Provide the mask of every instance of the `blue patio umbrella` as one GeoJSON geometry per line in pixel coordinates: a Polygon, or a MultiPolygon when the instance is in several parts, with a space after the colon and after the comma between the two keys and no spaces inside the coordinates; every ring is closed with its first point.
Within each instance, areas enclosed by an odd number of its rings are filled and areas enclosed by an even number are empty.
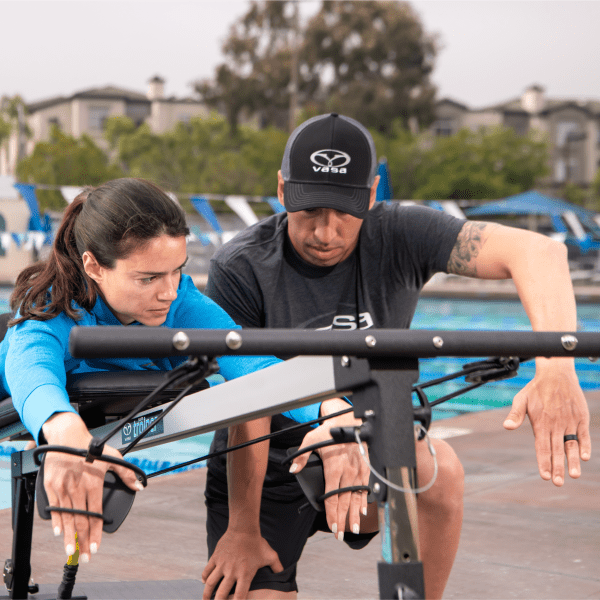
{"type": "Polygon", "coordinates": [[[541,194],[535,191],[530,191],[493,202],[487,202],[480,206],[467,209],[465,212],[468,217],[503,215],[523,215],[536,214],[549,216],[552,224],[556,231],[567,234],[565,242],[579,247],[581,253],[586,253],[590,250],[600,249],[600,228],[595,220],[597,213],[562,200],[541,194]],[[568,227],[569,222],[573,220],[568,217],[569,212],[584,226],[578,236],[576,232],[571,233],[572,226],[568,227]]]}
{"type": "Polygon", "coordinates": [[[377,173],[380,177],[379,183],[376,192],[376,201],[387,201],[392,199],[393,195],[387,161],[387,158],[381,158],[379,162],[377,173]]]}

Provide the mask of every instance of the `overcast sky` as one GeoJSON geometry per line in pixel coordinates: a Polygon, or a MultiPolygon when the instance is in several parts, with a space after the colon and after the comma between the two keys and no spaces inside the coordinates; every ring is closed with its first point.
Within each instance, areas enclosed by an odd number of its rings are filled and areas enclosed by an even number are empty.
{"type": "MultiPolygon", "coordinates": [[[[19,93],[29,102],[109,84],[145,92],[148,78],[158,74],[166,80],[166,95],[189,96],[193,92],[190,83],[196,79],[211,76],[222,58],[221,47],[231,24],[247,10],[249,0],[164,0],[155,2],[143,0],[0,0],[0,96],[19,93]]],[[[600,98],[600,1],[559,0],[419,0],[410,2],[419,14],[427,32],[439,34],[440,49],[432,77],[441,97],[449,97],[475,108],[517,97],[531,84],[542,84],[550,97],[600,98]]],[[[302,13],[307,16],[316,11],[320,1],[303,2],[302,13]]]]}

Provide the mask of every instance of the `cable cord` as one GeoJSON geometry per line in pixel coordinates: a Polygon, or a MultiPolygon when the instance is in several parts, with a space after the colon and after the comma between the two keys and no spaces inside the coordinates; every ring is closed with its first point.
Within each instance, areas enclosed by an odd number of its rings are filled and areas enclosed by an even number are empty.
{"type": "Polygon", "coordinates": [[[425,486],[418,488],[404,488],[395,484],[384,477],[373,468],[366,456],[366,452],[362,445],[358,428],[355,431],[355,438],[358,444],[361,456],[374,476],[389,487],[397,491],[404,493],[413,493],[415,494],[422,493],[430,489],[436,481],[438,473],[438,465],[435,448],[434,450],[428,431],[421,425],[418,425],[415,429],[419,434],[421,430],[425,432],[425,437],[429,450],[434,462],[434,472],[431,480],[425,486]]]}
{"type": "Polygon", "coordinates": [[[239,444],[234,446],[229,447],[223,450],[217,451],[201,457],[149,474],[147,477],[152,478],[201,461],[206,460],[267,440],[289,432],[307,427],[315,424],[319,424],[327,420],[347,413],[353,411],[353,406],[349,408],[305,423],[300,423],[281,430],[239,444]]]}

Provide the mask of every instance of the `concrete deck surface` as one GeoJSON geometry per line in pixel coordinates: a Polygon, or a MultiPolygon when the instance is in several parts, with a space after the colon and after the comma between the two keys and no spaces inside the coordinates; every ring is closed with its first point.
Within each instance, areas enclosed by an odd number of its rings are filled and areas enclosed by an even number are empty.
{"type": "MultiPolygon", "coordinates": [[[[567,480],[561,489],[539,479],[534,455],[533,440],[529,424],[514,432],[506,432],[501,425],[508,409],[466,415],[434,423],[434,429],[445,429],[445,434],[461,434],[449,440],[461,459],[466,473],[465,515],[460,548],[444,597],[451,599],[581,599],[600,598],[600,391],[587,394],[592,420],[592,438],[595,452],[584,466],[581,480],[567,480]]],[[[80,566],[75,592],[87,592],[91,598],[201,598],[202,586],[198,581],[206,560],[203,494],[205,469],[153,479],[147,489],[137,497],[131,513],[117,534],[105,535],[99,552],[88,565],[80,566]],[[170,588],[167,580],[181,580],[177,587],[170,588]],[[147,581],[142,588],[128,582],[147,581]],[[93,582],[106,582],[96,589],[93,582]]],[[[378,598],[376,566],[380,551],[378,537],[365,550],[353,551],[324,532],[309,539],[299,566],[300,599],[359,599],[378,598]]],[[[33,576],[45,592],[55,592],[65,560],[60,540],[53,537],[49,523],[36,518],[32,559],[33,576]]],[[[10,556],[11,530],[9,509],[0,511],[0,560],[10,556]]]]}

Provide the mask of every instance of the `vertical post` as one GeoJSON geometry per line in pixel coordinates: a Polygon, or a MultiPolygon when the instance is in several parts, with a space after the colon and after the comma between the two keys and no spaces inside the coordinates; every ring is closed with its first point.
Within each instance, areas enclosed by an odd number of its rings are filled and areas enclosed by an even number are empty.
{"type": "MultiPolygon", "coordinates": [[[[418,378],[418,363],[417,359],[373,358],[368,361],[371,369],[372,383],[353,392],[352,399],[356,417],[367,417],[369,436],[369,455],[371,464],[388,481],[404,489],[414,489],[416,485],[416,463],[412,387],[418,378]]],[[[379,480],[373,483],[374,494],[379,504],[379,518],[382,547],[382,561],[378,565],[380,598],[425,598],[422,563],[419,558],[419,546],[416,497],[414,493],[397,491],[379,480]]]]}
{"type": "Polygon", "coordinates": [[[289,131],[290,133],[296,128],[296,116],[298,104],[298,44],[299,24],[298,1],[292,0],[293,8],[292,24],[291,43],[291,53],[290,94],[289,117],[289,131]]]}
{"type": "Polygon", "coordinates": [[[34,502],[37,471],[31,471],[28,467],[28,460],[33,452],[27,451],[28,457],[25,452],[16,452],[11,455],[11,476],[13,484],[12,507],[13,535],[12,558],[12,587],[9,598],[28,599],[28,589],[31,572],[31,558],[32,536],[35,504],[34,502]]]}

